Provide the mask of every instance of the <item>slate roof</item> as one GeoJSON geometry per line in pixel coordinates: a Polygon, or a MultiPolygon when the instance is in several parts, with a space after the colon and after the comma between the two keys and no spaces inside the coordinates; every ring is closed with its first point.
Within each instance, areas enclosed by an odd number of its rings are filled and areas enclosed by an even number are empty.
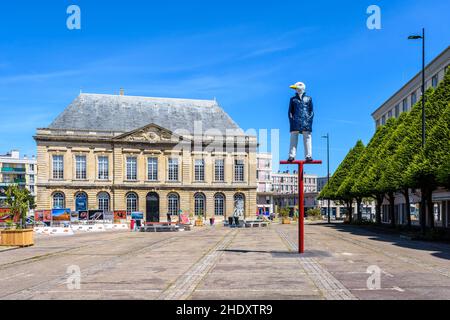
{"type": "Polygon", "coordinates": [[[228,129],[241,129],[215,101],[209,100],[198,100],[143,97],[97,94],[86,94],[82,93],[49,125],[49,129],[106,131],[121,132],[129,132],[152,123],[170,130],[185,129],[193,134],[195,121],[201,121],[203,130],[218,129],[224,133],[228,129]]]}

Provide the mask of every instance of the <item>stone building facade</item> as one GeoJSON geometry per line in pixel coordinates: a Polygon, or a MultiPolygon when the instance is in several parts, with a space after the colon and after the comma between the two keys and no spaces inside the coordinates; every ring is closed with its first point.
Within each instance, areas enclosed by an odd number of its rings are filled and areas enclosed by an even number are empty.
{"type": "Polygon", "coordinates": [[[246,135],[215,101],[137,97],[118,95],[81,94],[46,128],[38,129],[35,138],[37,144],[38,188],[37,209],[68,208],[74,211],[91,210],[142,212],[146,221],[165,221],[168,215],[178,215],[180,210],[186,213],[218,218],[232,215],[238,201],[243,201],[245,218],[256,216],[256,137],[246,135]]]}

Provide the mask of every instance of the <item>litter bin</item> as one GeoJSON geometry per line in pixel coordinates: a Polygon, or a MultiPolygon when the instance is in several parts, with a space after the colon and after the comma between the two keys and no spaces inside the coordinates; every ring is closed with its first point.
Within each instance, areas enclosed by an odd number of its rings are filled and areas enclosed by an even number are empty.
{"type": "Polygon", "coordinates": [[[130,223],[130,229],[133,230],[134,230],[135,225],[135,221],[133,218],[130,223]]]}
{"type": "Polygon", "coordinates": [[[230,227],[231,226],[233,225],[233,217],[228,217],[228,221],[230,227]]]}
{"type": "Polygon", "coordinates": [[[214,226],[215,218],[210,218],[210,223],[211,227],[213,224],[214,226]]]}
{"type": "Polygon", "coordinates": [[[234,221],[236,226],[239,226],[239,217],[234,217],[234,221]]]}

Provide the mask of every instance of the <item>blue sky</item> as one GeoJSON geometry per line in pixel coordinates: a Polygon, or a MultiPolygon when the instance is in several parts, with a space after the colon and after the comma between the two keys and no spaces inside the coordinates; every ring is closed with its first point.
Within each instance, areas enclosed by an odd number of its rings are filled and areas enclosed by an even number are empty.
{"type": "MultiPolygon", "coordinates": [[[[427,53],[429,61],[447,47],[450,41],[450,5],[447,0],[423,1],[392,0],[388,1],[178,1],[112,1],[61,0],[57,1],[10,1],[2,3],[0,14],[0,154],[15,148],[28,155],[36,154],[33,136],[37,127],[46,127],[80,92],[117,94],[122,86],[128,95],[217,99],[221,105],[243,129],[280,129],[282,157],[287,153],[289,134],[287,108],[292,91],[287,86],[298,81],[304,81],[315,103],[314,157],[326,160],[326,143],[320,136],[328,131],[331,136],[331,169],[335,170],[350,148],[361,138],[366,144],[374,133],[374,125],[371,113],[420,70],[420,42],[406,41],[407,35],[420,31],[424,25],[428,34],[427,53]],[[366,26],[366,8],[372,4],[380,5],[382,12],[382,30],[369,30],[366,26]],[[66,9],[71,4],[80,5],[82,15],[81,30],[67,30],[66,25],[66,9]]],[[[309,173],[326,174],[326,166],[309,169],[309,173]]]]}

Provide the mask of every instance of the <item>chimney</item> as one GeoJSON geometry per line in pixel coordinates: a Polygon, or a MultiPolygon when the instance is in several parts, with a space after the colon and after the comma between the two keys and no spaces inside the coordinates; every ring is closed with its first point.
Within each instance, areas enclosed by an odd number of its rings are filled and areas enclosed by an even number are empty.
{"type": "Polygon", "coordinates": [[[124,96],[124,89],[122,88],[120,88],[120,95],[123,96],[124,96]]]}

